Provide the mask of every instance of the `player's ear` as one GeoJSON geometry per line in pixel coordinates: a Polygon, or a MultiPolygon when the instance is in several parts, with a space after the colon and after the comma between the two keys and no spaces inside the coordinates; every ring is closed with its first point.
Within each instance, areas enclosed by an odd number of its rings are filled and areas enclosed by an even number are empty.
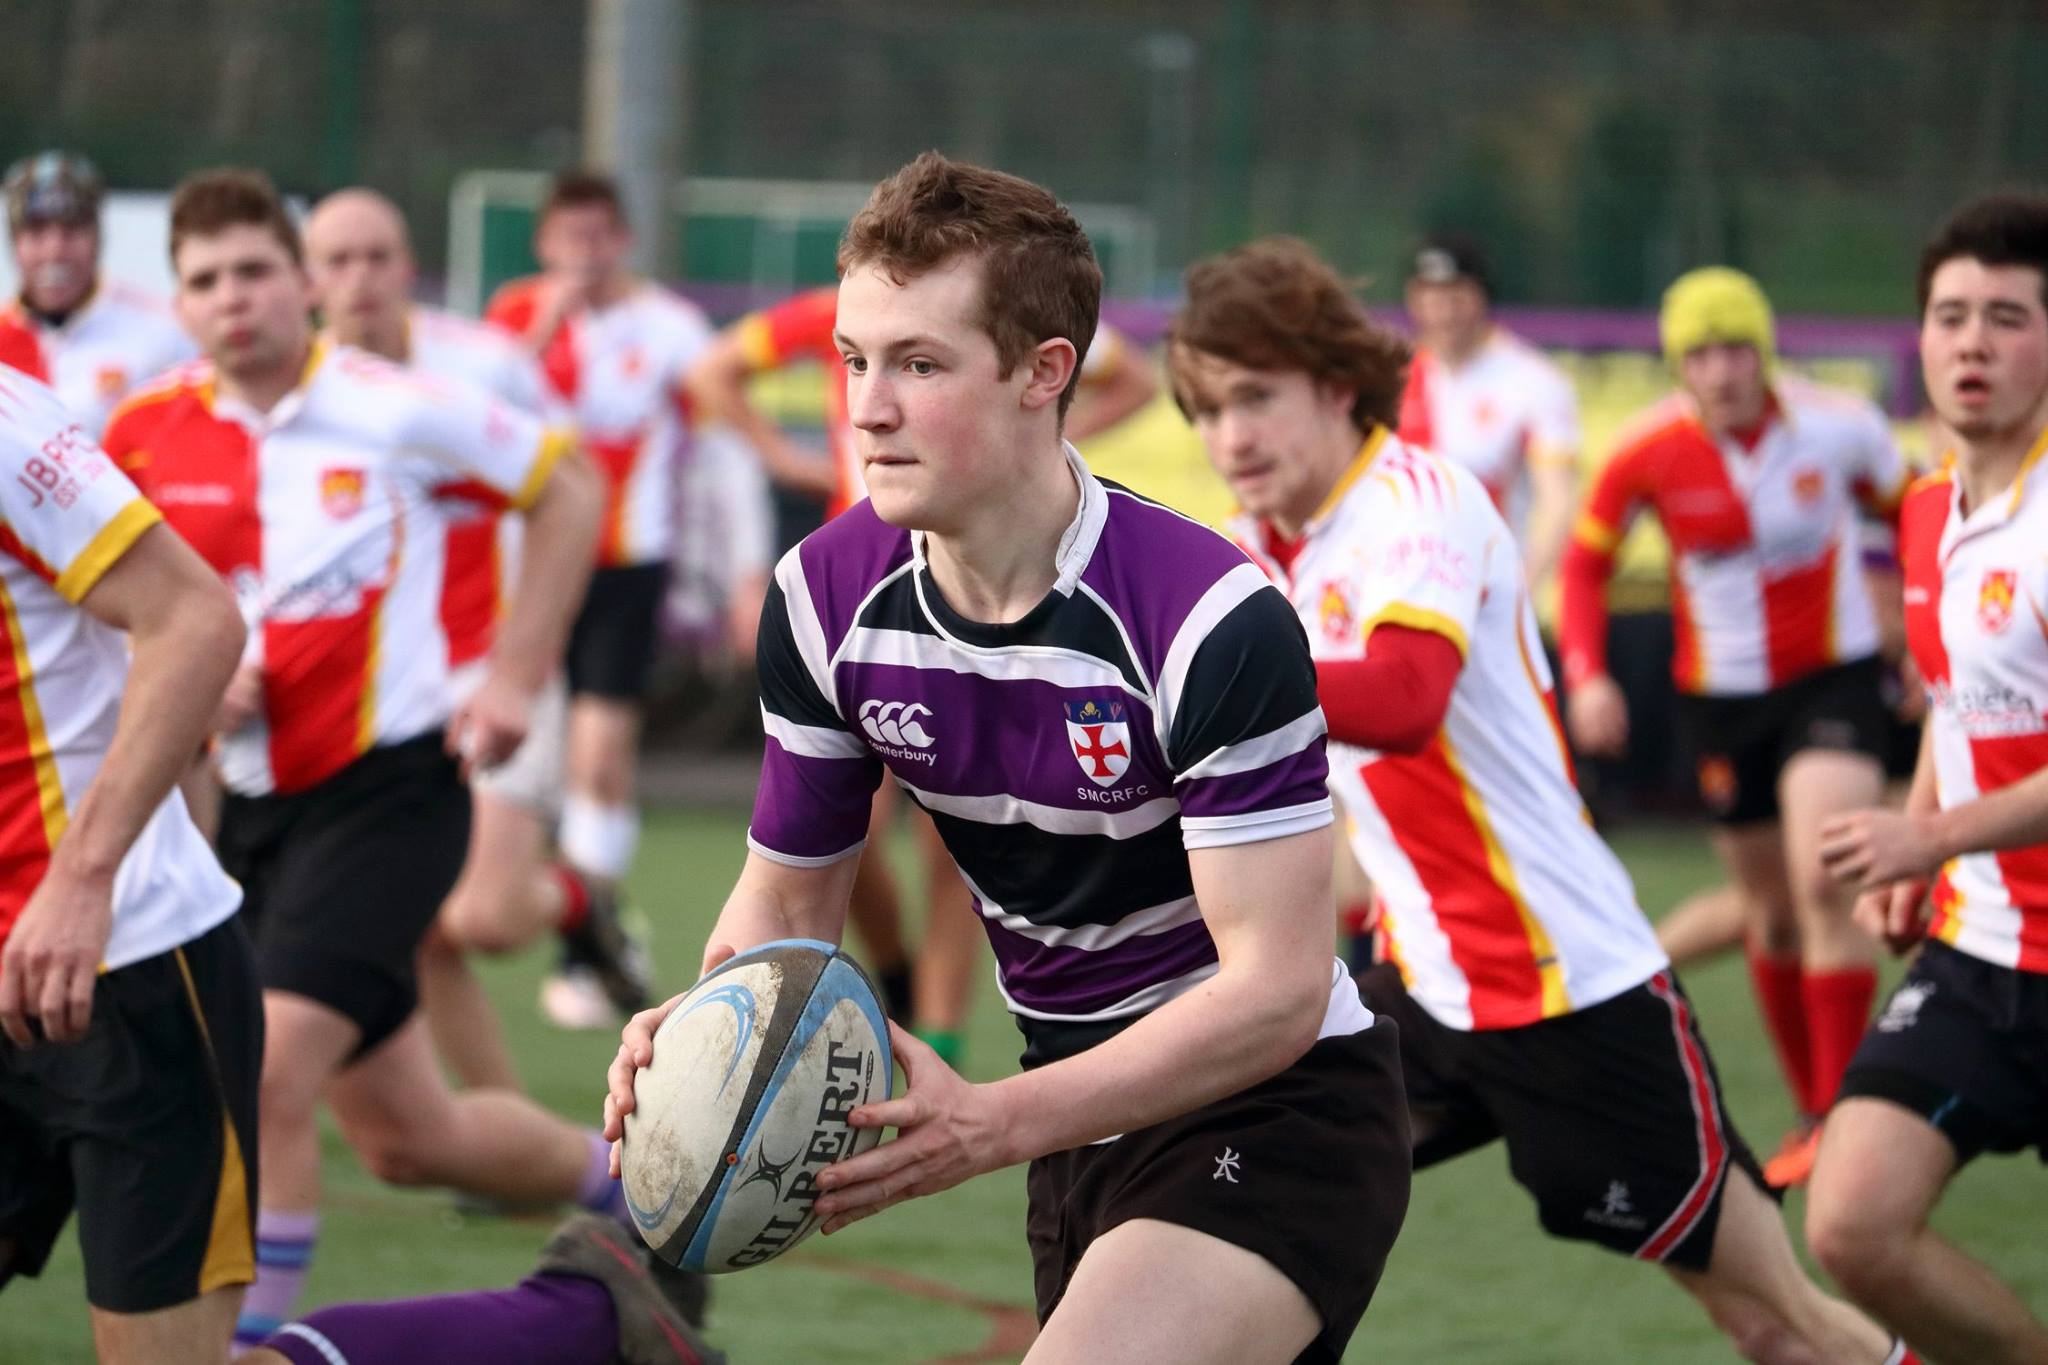
{"type": "Polygon", "coordinates": [[[1023,363],[1027,370],[1027,382],[1022,395],[1023,406],[1031,411],[1057,402],[1069,383],[1079,362],[1078,352],[1071,341],[1063,337],[1054,337],[1041,342],[1025,357],[1023,363]]]}

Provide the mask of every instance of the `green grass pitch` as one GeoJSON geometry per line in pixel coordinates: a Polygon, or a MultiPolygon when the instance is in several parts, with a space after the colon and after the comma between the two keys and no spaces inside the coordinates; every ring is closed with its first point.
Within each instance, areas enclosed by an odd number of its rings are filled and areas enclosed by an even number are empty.
{"type": "MultiPolygon", "coordinates": [[[[1411,1212],[1381,1288],[1348,1360],[1580,1365],[1584,1362],[1722,1362],[1734,1359],[1689,1300],[1659,1272],[1589,1248],[1545,1239],[1498,1146],[1418,1176],[1411,1212]]],[[[885,1214],[771,1265],[715,1283],[712,1334],[740,1362],[959,1362],[1015,1359],[983,1348],[1031,1305],[1021,1171],[1012,1169],[885,1214]]],[[[505,1286],[527,1269],[550,1220],[465,1219],[444,1193],[386,1189],[368,1177],[330,1129],[326,1138],[324,1225],[305,1304],[505,1286]]],[[[656,926],[664,983],[682,985],[742,856],[742,813],[673,810],[651,816],[633,884],[656,926]]],[[[1985,1259],[2045,1313],[2048,1306],[2048,1176],[2031,1159],[1987,1158],[1960,1178],[1937,1225],[1985,1259]]],[[[597,1121],[605,1066],[616,1044],[606,1035],[559,1034],[538,1021],[533,1002],[544,959],[536,953],[485,967],[530,1090],[566,1115],[597,1121]]],[[[1730,958],[1687,973],[1737,1119],[1752,1144],[1768,1150],[1791,1117],[1738,961],[1730,958]]],[[[10,1365],[83,1365],[91,1359],[76,1241],[68,1238],[39,1282],[16,1282],[0,1298],[0,1361],[10,1365]]],[[[1634,829],[1616,839],[1653,914],[1715,878],[1698,830],[1634,829]]],[[[990,987],[983,989],[971,1030],[968,1073],[981,1080],[1013,1068],[1018,1037],[990,987]]]]}

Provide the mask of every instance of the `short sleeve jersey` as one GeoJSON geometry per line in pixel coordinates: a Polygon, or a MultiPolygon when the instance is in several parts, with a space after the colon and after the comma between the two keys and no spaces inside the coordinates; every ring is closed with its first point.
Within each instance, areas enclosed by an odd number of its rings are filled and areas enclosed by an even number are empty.
{"type": "MultiPolygon", "coordinates": [[[[505,515],[506,505],[488,486],[470,480],[444,485],[441,495],[448,526],[442,598],[442,617],[452,669],[475,663],[487,655],[516,564],[521,521],[505,515]]],[[[567,410],[549,391],[537,361],[502,331],[440,310],[415,306],[409,318],[407,363],[424,375],[479,387],[517,410],[566,426],[567,410]]]]}
{"type": "MultiPolygon", "coordinates": [[[[1654,510],[1671,544],[1671,591],[1675,636],[1673,675],[1681,693],[1756,696],[1829,666],[1868,657],[1879,649],[1879,624],[1861,570],[1858,504],[1889,519],[1895,516],[1908,471],[1881,412],[1862,397],[1781,376],[1765,429],[1753,449],[1708,435],[1687,399],[1676,394],[1637,419],[1624,433],[1585,503],[1574,534],[1578,545],[1600,557],[1612,556],[1639,510],[1654,510]]],[[[1582,648],[1568,612],[1563,631],[1568,676],[1577,676],[1582,648]]]]}
{"type": "Polygon", "coordinates": [[[1286,589],[1320,659],[1364,658],[1374,629],[1384,623],[1437,633],[1457,647],[1464,660],[1441,728],[1419,754],[1399,755],[1331,742],[1332,783],[1352,821],[1352,847],[1381,900],[1396,957],[1415,999],[1437,1020],[1459,1030],[1517,1027],[1594,1005],[1640,983],[1667,965],[1623,867],[1594,831],[1578,794],[1558,722],[1552,681],[1511,533],[1476,477],[1458,465],[1390,437],[1377,430],[1311,523],[1289,570],[1263,556],[1257,523],[1241,519],[1232,530],[1286,589]]]}
{"type": "Polygon", "coordinates": [[[1527,471],[1534,466],[1574,464],[1582,441],[1577,399],[1569,378],[1534,346],[1497,326],[1467,363],[1453,368],[1426,350],[1419,350],[1412,361],[1400,411],[1399,436],[1403,441],[1430,449],[1473,472],[1518,533],[1527,514],[1527,471]]]}
{"type": "MultiPolygon", "coordinates": [[[[124,635],[81,610],[78,603],[161,517],[44,386],[0,366],[0,625],[8,640],[0,655],[0,921],[1,944],[39,883],[74,811],[100,770],[115,731],[130,664],[124,635]]],[[[125,966],[189,942],[232,915],[241,901],[173,789],[152,815],[115,874],[113,927],[104,958],[109,969],[125,966]]]]}
{"type": "Polygon", "coordinates": [[[211,367],[197,363],[124,403],[108,431],[108,449],[178,530],[236,590],[264,677],[258,718],[220,742],[219,761],[229,789],[247,795],[305,790],[327,779],[372,748],[425,734],[445,725],[449,712],[447,647],[440,612],[447,520],[435,492],[452,479],[475,480],[519,508],[530,506],[570,441],[530,416],[468,385],[428,378],[363,352],[316,343],[300,385],[263,414],[218,394],[211,367]]]}
{"type": "MultiPolygon", "coordinates": [[[[690,429],[682,385],[686,373],[713,335],[707,320],[697,306],[661,287],[643,283],[617,303],[573,314],[546,342],[540,354],[543,373],[554,394],[567,406],[585,448],[606,479],[606,502],[597,560],[601,568],[667,562],[675,550],[677,470],[690,429]]],[[[509,283],[488,306],[487,320],[517,336],[524,336],[540,304],[537,278],[509,283]]]]}
{"type": "MultiPolygon", "coordinates": [[[[1218,955],[1195,900],[1186,850],[1280,838],[1330,823],[1321,715],[1307,647],[1284,599],[1226,540],[1171,511],[1094,478],[1068,447],[1082,499],[1059,550],[1056,588],[1020,621],[998,627],[964,620],[938,594],[923,558],[922,537],[886,525],[862,503],[809,537],[780,561],[764,612],[758,649],[766,754],[748,842],[761,857],[818,866],[858,853],[865,837],[872,791],[886,773],[929,813],[969,886],[995,952],[1002,994],[1027,1037],[1027,1065],[1077,1053],[1214,974],[1218,955]]],[[[1336,962],[1324,1032],[1350,1032],[1371,1022],[1336,962]]]]}
{"type": "Polygon", "coordinates": [[[38,319],[18,300],[0,311],[0,359],[49,384],[83,429],[97,438],[119,401],[153,377],[193,359],[198,352],[166,303],[148,294],[119,284],[102,283],[85,304],[57,326],[38,319]]]}
{"type": "MultiPolygon", "coordinates": [[[[2010,493],[1963,512],[1958,478],[1947,468],[1914,484],[1901,514],[1900,543],[1908,643],[1931,698],[1928,718],[1939,803],[1946,810],[2027,778],[2048,766],[2048,478],[2041,469],[2048,433],[2042,434],[2010,493]]],[[[2048,974],[2048,845],[1964,854],[1943,866],[1933,890],[1932,936],[1972,956],[2006,967],[2048,974]]]]}

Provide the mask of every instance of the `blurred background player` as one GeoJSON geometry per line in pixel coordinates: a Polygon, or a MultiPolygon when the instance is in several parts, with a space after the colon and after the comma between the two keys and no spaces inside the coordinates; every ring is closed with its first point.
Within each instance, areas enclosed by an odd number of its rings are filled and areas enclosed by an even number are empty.
{"type": "Polygon", "coordinates": [[[1501,511],[1520,544],[1525,578],[1534,592],[1542,592],[1566,542],[1574,510],[1581,436],[1577,396],[1568,377],[1540,351],[1499,324],[1492,315],[1493,284],[1485,256],[1475,240],[1448,233],[1428,240],[1414,254],[1404,299],[1418,339],[1400,405],[1398,434],[1403,442],[1423,446],[1473,471],[1501,511]]]}
{"type": "Polygon", "coordinates": [[[43,386],[0,364],[0,600],[5,600],[5,824],[0,826],[0,1287],[17,1274],[35,1276],[76,1207],[94,1341],[105,1365],[220,1365],[245,1287],[254,1275],[257,1091],[262,1056],[261,999],[247,937],[234,917],[240,897],[188,816],[174,785],[205,738],[245,636],[232,596],[43,386]]]}
{"type": "MultiPolygon", "coordinates": [[[[725,421],[759,451],[772,478],[825,501],[827,518],[835,517],[867,495],[848,414],[843,358],[833,337],[838,288],[829,286],[805,291],[768,308],[746,315],[725,328],[690,372],[689,388],[707,417],[725,421]],[[807,362],[823,369],[828,460],[820,461],[751,402],[747,387],[755,376],[807,362]]],[[[875,855],[861,858],[848,914],[895,1017],[914,1022],[917,1034],[952,1064],[959,1064],[981,935],[968,891],[928,816],[913,809],[906,813],[924,863],[926,918],[913,972],[902,929],[902,893],[882,851],[899,803],[887,784],[877,794],[869,832],[875,855]]],[[[1085,359],[1065,428],[1066,438],[1078,443],[1126,419],[1152,401],[1159,388],[1149,359],[1125,337],[1103,324],[1085,359]]],[[[750,590],[755,599],[766,591],[765,577],[750,590]]]]}
{"type": "Polygon", "coordinates": [[[415,954],[462,865],[471,808],[455,755],[471,768],[501,763],[523,738],[533,701],[554,669],[587,569],[601,499],[596,480],[565,435],[467,385],[431,380],[313,335],[298,236],[267,180],[249,171],[212,171],[187,179],[172,198],[171,247],[180,315],[208,355],[131,398],[108,428],[108,449],[238,594],[251,639],[217,718],[217,762],[227,790],[218,842],[224,867],[242,883],[264,989],[259,1266],[237,1335],[258,1338],[287,1317],[310,1260],[319,1222],[319,1103],[329,1101],[346,1137],[376,1175],[398,1183],[445,1185],[500,1200],[616,1206],[603,1143],[517,1094],[492,1089],[450,1094],[416,1010],[415,954]],[[465,707],[451,715],[440,601],[443,529],[433,492],[450,477],[477,478],[527,517],[519,581],[493,645],[489,674],[465,707]]]}
{"type": "Polygon", "coordinates": [[[1511,534],[1476,475],[1391,435],[1407,346],[1370,322],[1334,272],[1302,241],[1267,238],[1190,267],[1186,306],[1168,333],[1174,392],[1245,511],[1232,528],[1238,541],[1290,596],[1316,654],[1317,688],[1329,726],[1332,783],[1351,815],[1354,851],[1381,894],[1394,959],[1359,978],[1368,1006],[1397,1020],[1417,1165],[1430,1165],[1501,1138],[1548,1231],[1665,1266],[1750,1361],[1898,1363],[1907,1356],[1871,1322],[1822,1294],[1802,1272],[1750,1154],[1729,1120],[1696,1014],[1654,939],[1623,866],[1596,834],[1575,788],[1528,592],[1511,534]]]}
{"type": "Polygon", "coordinates": [[[1870,810],[1836,817],[1822,832],[1822,853],[1834,875],[1861,892],[1857,916],[1899,952],[1928,937],[1854,1057],[1826,1126],[1807,1207],[1808,1240],[1822,1264],[1852,1296],[1943,1361],[2006,1365],[2048,1360],[2048,1326],[2014,1289],[1927,1225],[1959,1168],[1986,1151],[2048,1150],[2048,719],[2048,355],[2048,198],[1997,196],[1965,204],[1931,236],[1919,263],[1924,388],[1951,436],[1948,461],[1909,491],[1899,522],[1908,636],[1932,700],[1912,788],[1902,811],[1870,810]]]}
{"type": "MultiPolygon", "coordinates": [[[[518,1086],[517,1076],[495,1012],[461,956],[464,951],[504,952],[520,949],[552,929],[570,943],[573,957],[591,968],[617,1009],[638,1008],[647,996],[645,952],[627,940],[610,890],[583,885],[575,872],[548,859],[554,823],[559,815],[567,689],[557,673],[538,696],[527,737],[508,762],[471,775],[473,816],[467,857],[460,877],[422,947],[420,994],[437,1049],[465,1085],[518,1086]]],[[[328,337],[444,379],[473,384],[527,414],[560,425],[567,415],[547,387],[535,358],[502,331],[412,302],[417,272],[404,220],[392,202],[373,190],[338,191],[316,205],[303,226],[307,268],[328,337]]],[[[448,641],[452,705],[463,706],[483,680],[493,634],[516,568],[520,521],[488,487],[467,480],[443,486],[436,498],[448,524],[440,616],[448,641]]]]}
{"type": "Polygon", "coordinates": [[[1829,879],[1817,854],[1820,825],[1828,816],[1881,800],[1891,722],[1884,699],[1878,619],[1861,566],[1858,506],[1895,519],[1905,468],[1882,414],[1866,400],[1776,373],[1772,312],[1759,286],[1740,271],[1711,267],[1682,276],[1664,295],[1660,335],[1680,390],[1631,422],[1588,497],[1563,565],[1562,638],[1571,738],[1588,755],[1615,756],[1628,744],[1627,702],[1607,670],[1605,593],[1617,549],[1639,510],[1653,509],[1672,545],[1670,576],[1676,643],[1672,668],[1717,856],[1745,900],[1753,982],[1801,1121],[1764,1169],[1773,1186],[1801,1183],[1811,1165],[1819,1117],[1831,1104],[1876,992],[1875,944],[1851,919],[1851,898],[1829,879]]]}
{"type": "Polygon", "coordinates": [[[81,156],[53,150],[18,161],[6,172],[4,189],[19,295],[0,311],[0,360],[49,383],[84,430],[97,437],[117,403],[139,385],[198,353],[166,304],[143,291],[100,279],[102,180],[93,166],[81,156]]]}
{"type": "MultiPolygon", "coordinates": [[[[553,394],[569,410],[586,450],[605,480],[605,502],[595,570],[571,633],[565,662],[569,697],[563,802],[558,837],[570,918],[582,917],[597,897],[616,897],[634,859],[641,824],[636,798],[637,757],[645,700],[661,637],[660,613],[676,548],[676,469],[690,430],[683,376],[711,337],[711,327],[693,303],[628,271],[631,232],[619,190],[607,176],[576,170],[557,177],[540,209],[533,246],[542,273],[506,284],[487,309],[488,320],[517,337],[539,361],[553,394]]],[[[566,942],[562,971],[543,984],[543,1005],[552,1019],[566,1027],[603,1027],[619,1012],[598,968],[573,940],[566,942]]]]}

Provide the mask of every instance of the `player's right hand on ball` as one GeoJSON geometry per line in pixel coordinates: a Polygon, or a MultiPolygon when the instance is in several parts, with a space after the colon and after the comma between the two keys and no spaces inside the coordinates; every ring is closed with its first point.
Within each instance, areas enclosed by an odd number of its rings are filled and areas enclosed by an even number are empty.
{"type": "MultiPolygon", "coordinates": [[[[608,1071],[608,1091],[604,1106],[603,1137],[611,1142],[610,1173],[614,1179],[620,1176],[620,1143],[623,1137],[623,1118],[635,1108],[634,1088],[637,1071],[651,1064],[653,1038],[668,1015],[687,992],[682,992],[663,1003],[632,1016],[622,1030],[621,1046],[608,1071]]],[[[735,955],[735,949],[724,943],[712,943],[707,946],[700,971],[700,978],[735,955]]]]}

